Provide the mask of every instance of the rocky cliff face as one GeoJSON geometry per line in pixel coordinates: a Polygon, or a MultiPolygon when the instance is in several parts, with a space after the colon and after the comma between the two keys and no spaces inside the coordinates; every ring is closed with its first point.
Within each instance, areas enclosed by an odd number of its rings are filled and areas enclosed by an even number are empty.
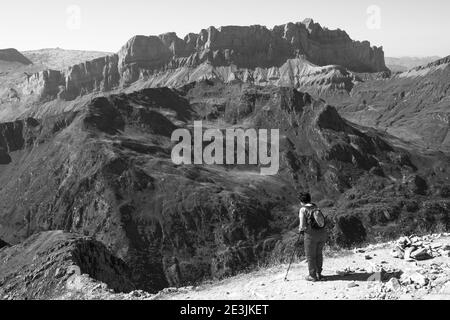
{"type": "Polygon", "coordinates": [[[110,90],[114,88],[126,87],[140,82],[139,86],[167,86],[184,85],[191,81],[209,79],[214,75],[224,81],[240,80],[253,82],[258,84],[278,82],[284,85],[296,86],[301,89],[319,86],[321,90],[328,85],[348,91],[354,77],[347,69],[357,72],[376,72],[387,71],[384,61],[384,55],[381,48],[371,47],[369,43],[353,41],[343,30],[327,30],[311,20],[306,20],[301,23],[291,23],[275,27],[271,30],[259,25],[245,27],[233,26],[222,27],[218,29],[212,27],[203,30],[198,34],[189,34],[183,39],[178,38],[173,32],[157,36],[136,36],[127,42],[118,53],[73,66],[64,71],[45,71],[27,78],[23,86],[23,95],[36,95],[40,100],[59,98],[66,100],[72,100],[76,97],[87,93],[110,90]],[[305,66],[292,65],[306,65],[311,70],[305,71],[305,66]],[[299,63],[294,61],[307,61],[299,63]]]}
{"type": "Polygon", "coordinates": [[[0,124],[0,165],[4,165],[9,164],[12,160],[9,154],[16,151],[24,149],[27,145],[31,145],[33,142],[33,138],[27,133],[33,130],[33,127],[37,122],[31,119],[28,120],[20,120],[13,122],[0,124]],[[28,141],[24,140],[27,135],[30,139],[28,141]]]}
{"type": "Polygon", "coordinates": [[[271,30],[259,25],[245,27],[235,26],[228,26],[217,29],[213,27],[201,31],[199,35],[191,34],[182,40],[171,34],[160,36],[166,46],[172,47],[172,54],[177,58],[181,57],[199,61],[207,60],[216,66],[234,64],[239,68],[253,69],[258,68],[280,67],[288,59],[297,57],[301,54],[313,63],[321,66],[328,65],[341,65],[353,71],[364,72],[372,72],[385,71],[384,56],[381,48],[371,47],[368,42],[354,42],[344,31],[325,29],[310,19],[308,19],[300,23],[289,23],[284,25],[276,26],[271,30]]]}
{"type": "Polygon", "coordinates": [[[29,96],[36,95],[40,101],[58,98],[65,100],[72,100],[81,95],[93,92],[104,91],[108,91],[118,86],[120,82],[120,77],[118,71],[118,55],[112,55],[99,58],[69,67],[66,71],[46,70],[42,71],[29,76],[19,87],[25,96],[29,96]]]}

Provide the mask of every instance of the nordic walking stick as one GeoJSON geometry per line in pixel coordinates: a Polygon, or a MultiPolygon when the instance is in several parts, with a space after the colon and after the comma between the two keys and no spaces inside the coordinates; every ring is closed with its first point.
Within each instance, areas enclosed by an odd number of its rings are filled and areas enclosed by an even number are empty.
{"type": "Polygon", "coordinates": [[[300,234],[298,239],[292,252],[292,253],[289,264],[286,275],[284,279],[284,281],[287,281],[288,274],[290,270],[295,254],[297,250],[297,245],[299,244],[301,236],[301,234],[300,234]]]}

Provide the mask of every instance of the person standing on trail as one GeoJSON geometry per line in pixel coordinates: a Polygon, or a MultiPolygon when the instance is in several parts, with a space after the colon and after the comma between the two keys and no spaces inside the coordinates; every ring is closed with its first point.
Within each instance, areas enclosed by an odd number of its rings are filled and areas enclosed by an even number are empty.
{"type": "Polygon", "coordinates": [[[301,193],[299,196],[301,207],[299,213],[299,231],[301,235],[304,235],[304,240],[305,252],[308,264],[309,274],[304,278],[308,281],[314,281],[323,280],[322,272],[323,264],[323,249],[328,236],[325,227],[325,219],[321,211],[315,204],[311,203],[311,197],[309,193],[301,193]]]}

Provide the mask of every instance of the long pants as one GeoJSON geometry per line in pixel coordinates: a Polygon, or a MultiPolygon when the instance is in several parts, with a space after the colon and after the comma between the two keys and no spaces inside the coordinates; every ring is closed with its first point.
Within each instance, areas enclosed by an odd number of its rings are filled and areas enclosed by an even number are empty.
{"type": "Polygon", "coordinates": [[[322,273],[323,263],[323,250],[325,243],[327,239],[327,234],[325,230],[309,230],[305,232],[304,244],[305,248],[305,252],[308,264],[309,274],[312,278],[317,278],[317,274],[318,275],[322,273]]]}

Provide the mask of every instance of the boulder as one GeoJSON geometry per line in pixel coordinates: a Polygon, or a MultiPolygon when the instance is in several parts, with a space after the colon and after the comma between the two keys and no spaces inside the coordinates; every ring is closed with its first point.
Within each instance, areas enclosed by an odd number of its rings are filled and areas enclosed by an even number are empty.
{"type": "Polygon", "coordinates": [[[417,272],[415,272],[409,275],[409,277],[410,281],[415,284],[421,286],[419,287],[425,286],[428,282],[429,280],[423,275],[417,272]]]}
{"type": "Polygon", "coordinates": [[[405,249],[404,254],[404,259],[408,261],[412,261],[411,254],[415,249],[415,247],[409,247],[405,249]]]}
{"type": "Polygon", "coordinates": [[[424,260],[431,259],[433,256],[429,254],[429,251],[425,248],[420,248],[415,250],[410,253],[411,258],[418,260],[424,260]]]}
{"type": "Polygon", "coordinates": [[[401,249],[397,248],[396,248],[391,251],[391,255],[395,258],[403,259],[404,257],[404,253],[401,249]]]}
{"type": "Polygon", "coordinates": [[[396,278],[391,278],[386,284],[386,288],[391,291],[395,291],[399,289],[401,286],[400,281],[396,278]]]}

